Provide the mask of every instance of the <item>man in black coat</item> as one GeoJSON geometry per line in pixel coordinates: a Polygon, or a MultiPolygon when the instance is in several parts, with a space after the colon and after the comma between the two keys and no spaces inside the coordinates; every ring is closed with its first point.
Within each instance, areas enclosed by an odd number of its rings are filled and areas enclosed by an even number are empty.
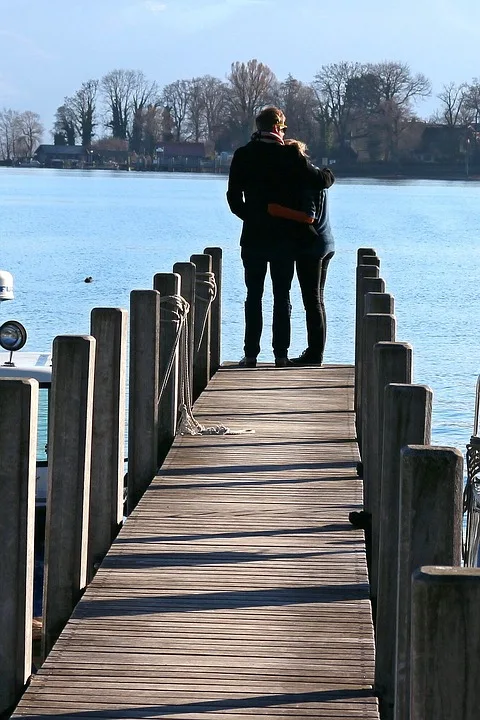
{"type": "Polygon", "coordinates": [[[240,241],[246,286],[244,356],[239,364],[244,367],[255,367],[260,348],[260,340],[263,326],[262,309],[262,299],[266,274],[269,264],[273,293],[273,315],[272,342],[276,367],[284,367],[289,364],[288,353],[290,342],[290,290],[294,272],[295,244],[301,240],[300,233],[306,230],[293,220],[269,215],[268,206],[274,204],[292,208],[301,208],[306,188],[320,191],[333,185],[334,177],[330,170],[316,168],[300,152],[296,145],[284,145],[285,116],[281,110],[272,106],[261,111],[256,119],[257,130],[248,144],[235,150],[230,169],[227,194],[227,201],[232,212],[244,221],[240,241]]]}

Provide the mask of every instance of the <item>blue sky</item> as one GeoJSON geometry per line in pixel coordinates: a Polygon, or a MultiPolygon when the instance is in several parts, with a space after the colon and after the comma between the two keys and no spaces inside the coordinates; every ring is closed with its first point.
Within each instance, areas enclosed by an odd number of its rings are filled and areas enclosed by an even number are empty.
{"type": "MultiPolygon", "coordinates": [[[[476,0],[404,0],[390,3],[386,0],[295,0],[118,0],[0,0],[0,107],[38,112],[48,132],[51,128],[56,108],[86,80],[99,77],[116,68],[142,70],[150,80],[155,80],[162,86],[177,79],[209,74],[223,79],[233,61],[256,58],[270,66],[281,81],[290,73],[308,83],[323,64],[344,60],[367,62],[394,60],[408,62],[413,72],[423,72],[432,82],[434,93],[438,93],[443,83],[469,81],[480,75],[480,3],[476,0]]],[[[438,104],[433,98],[418,105],[417,110],[421,116],[428,116],[438,104]]]]}

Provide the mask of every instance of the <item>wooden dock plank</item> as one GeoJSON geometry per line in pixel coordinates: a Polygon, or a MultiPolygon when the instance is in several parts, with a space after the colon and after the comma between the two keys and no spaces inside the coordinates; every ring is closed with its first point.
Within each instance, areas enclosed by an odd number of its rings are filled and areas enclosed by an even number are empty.
{"type": "Polygon", "coordinates": [[[346,366],[275,369],[269,365],[246,371],[227,366],[220,370],[196,404],[195,417],[206,426],[221,423],[242,434],[177,437],[163,467],[124,526],[52,652],[22,698],[13,717],[114,718],[175,718],[181,720],[264,717],[270,720],[342,718],[379,720],[377,702],[373,694],[374,650],[363,534],[348,524],[348,512],[361,508],[362,488],[355,471],[358,458],[353,419],[353,368],[346,366]]]}

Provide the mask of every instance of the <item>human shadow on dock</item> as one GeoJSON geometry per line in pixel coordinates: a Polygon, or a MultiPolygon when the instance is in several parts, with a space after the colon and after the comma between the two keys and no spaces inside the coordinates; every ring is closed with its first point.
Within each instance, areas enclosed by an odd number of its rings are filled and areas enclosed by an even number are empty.
{"type": "Polygon", "coordinates": [[[188,553],[184,552],[162,552],[109,555],[103,560],[102,569],[132,569],[164,567],[190,567],[214,565],[228,565],[263,562],[275,562],[279,560],[285,560],[296,561],[321,557],[331,555],[343,556],[349,554],[355,554],[355,550],[344,550],[340,552],[339,549],[310,552],[279,553],[268,555],[262,551],[254,552],[235,551],[201,552],[188,553]]]}
{"type": "MultiPolygon", "coordinates": [[[[318,482],[316,478],[277,479],[279,478],[260,480],[230,481],[231,482],[223,481],[216,482],[214,478],[210,478],[210,482],[203,483],[197,482],[180,484],[178,483],[172,483],[161,488],[157,486],[151,488],[152,491],[183,490],[196,490],[207,489],[213,491],[234,488],[248,488],[274,486],[297,485],[312,483],[318,482]]],[[[331,482],[344,482],[352,479],[341,475],[334,475],[321,478],[322,483],[331,482]]],[[[359,509],[358,503],[347,504],[347,503],[342,507],[359,509]]],[[[256,470],[260,472],[261,468],[256,470]]]]}
{"type": "MultiPolygon", "coordinates": [[[[204,392],[208,393],[243,392],[266,392],[282,390],[296,392],[303,390],[311,391],[316,387],[311,385],[305,386],[293,385],[283,386],[266,387],[262,385],[251,387],[244,387],[246,386],[227,388],[229,387],[224,387],[220,385],[210,387],[204,392]]],[[[353,383],[340,385],[328,385],[321,383],[317,387],[322,393],[332,389],[350,389],[354,387],[353,383]]]]}
{"type": "MultiPolygon", "coordinates": [[[[336,703],[374,698],[374,690],[367,688],[339,688],[326,690],[294,693],[271,694],[245,698],[229,698],[215,699],[174,704],[170,703],[144,706],[139,708],[138,704],[130,708],[125,704],[116,709],[105,707],[95,710],[69,710],[68,713],[54,712],[54,717],[83,718],[138,718],[163,717],[167,715],[175,715],[198,714],[210,712],[250,710],[272,708],[286,706],[301,712],[302,705],[308,706],[312,704],[331,703],[336,703]]],[[[47,716],[26,714],[23,710],[22,720],[36,720],[47,716]]],[[[313,709],[306,706],[307,711],[313,709]]]]}
{"type": "MultiPolygon", "coordinates": [[[[280,472],[302,470],[310,470],[308,471],[335,469],[346,469],[355,470],[357,464],[351,460],[343,461],[337,461],[329,460],[324,462],[309,462],[295,463],[281,462],[274,464],[270,464],[258,463],[249,465],[244,463],[240,464],[196,466],[192,466],[187,468],[166,468],[160,471],[158,477],[165,478],[179,476],[202,475],[209,475],[214,476],[218,474],[239,474],[265,472],[280,472]]],[[[288,482],[296,483],[297,479],[289,477],[288,482]]],[[[150,489],[161,489],[159,485],[155,486],[150,486],[150,489]]],[[[354,478],[352,475],[352,479],[356,479],[356,471],[354,478]]],[[[326,478],[321,477],[322,481],[326,478]]]]}
{"type": "MultiPolygon", "coordinates": [[[[313,409],[299,410],[282,410],[274,409],[266,411],[255,410],[254,418],[252,415],[252,411],[248,409],[242,411],[230,409],[229,411],[221,412],[215,411],[214,418],[225,417],[240,418],[244,416],[256,420],[260,418],[271,417],[286,416],[293,421],[296,415],[305,415],[311,417],[318,415],[341,414],[352,414],[352,411],[347,407],[343,408],[330,408],[311,410],[313,409]]],[[[196,418],[212,417],[212,411],[203,413],[202,412],[194,413],[196,418]]]]}
{"type": "MultiPolygon", "coordinates": [[[[196,533],[177,535],[168,535],[164,536],[160,534],[149,537],[130,537],[122,535],[114,541],[114,546],[126,544],[144,544],[150,542],[191,542],[197,540],[211,540],[232,539],[250,537],[270,537],[308,535],[312,535],[322,533],[355,531],[351,523],[331,523],[329,524],[313,527],[297,528],[282,528],[271,530],[241,531],[217,533],[196,533]]],[[[358,542],[356,539],[350,542],[358,542]]]]}
{"type": "MultiPolygon", "coordinates": [[[[169,613],[184,613],[228,609],[240,609],[268,607],[289,607],[297,605],[316,605],[324,603],[344,602],[369,599],[369,583],[339,583],[292,587],[278,587],[250,590],[237,590],[165,595],[148,594],[144,596],[129,598],[112,596],[104,599],[85,596],[76,608],[73,617],[78,619],[84,617],[111,617],[169,613]]],[[[97,594],[105,594],[107,589],[99,587],[96,591],[97,594]]],[[[148,588],[143,589],[148,593],[148,588]]]]}
{"type": "Polygon", "coordinates": [[[243,436],[237,436],[234,443],[230,443],[224,438],[228,437],[225,434],[219,442],[211,442],[216,436],[202,436],[203,438],[208,437],[208,445],[199,445],[198,440],[199,436],[195,436],[195,439],[190,442],[185,435],[182,439],[182,449],[192,448],[207,447],[209,451],[218,447],[223,449],[228,448],[242,449],[250,447],[285,447],[292,446],[297,447],[302,446],[348,444],[357,443],[357,439],[352,437],[324,438],[318,438],[303,440],[275,440],[269,437],[256,436],[256,442],[251,442],[248,435],[243,436]],[[248,442],[243,442],[243,437],[248,438],[248,442]]]}

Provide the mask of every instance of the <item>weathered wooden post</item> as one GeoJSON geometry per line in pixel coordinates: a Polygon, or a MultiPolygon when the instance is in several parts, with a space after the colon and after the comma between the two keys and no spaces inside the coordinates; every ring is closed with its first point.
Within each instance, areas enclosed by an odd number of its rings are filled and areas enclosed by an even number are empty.
{"type": "Polygon", "coordinates": [[[195,401],[208,384],[210,377],[210,340],[211,324],[210,303],[212,298],[211,289],[212,257],[207,254],[191,255],[190,261],[196,265],[196,278],[194,334],[194,362],[193,385],[193,400],[195,401]]]}
{"type": "MultiPolygon", "coordinates": [[[[390,294],[386,293],[383,291],[373,291],[368,288],[365,298],[365,314],[377,313],[394,315],[394,297],[390,294]]],[[[371,282],[376,279],[369,279],[371,282]]]]}
{"type": "Polygon", "coordinates": [[[356,365],[356,370],[358,377],[357,391],[358,395],[357,402],[357,417],[356,419],[360,434],[360,439],[359,446],[361,450],[361,414],[363,397],[362,396],[362,385],[364,373],[365,353],[364,330],[364,320],[365,314],[369,313],[384,312],[373,309],[372,301],[369,300],[369,308],[367,311],[367,300],[371,294],[376,296],[385,294],[385,281],[381,278],[372,278],[368,277],[361,280],[361,297],[360,302],[363,308],[359,329],[360,334],[359,339],[360,343],[358,353],[358,357],[356,365]]]}
{"type": "Polygon", "coordinates": [[[66,624],[87,583],[88,526],[95,356],[95,339],[90,336],[57,336],[53,343],[53,358],[48,445],[48,486],[45,539],[45,563],[43,605],[42,654],[46,657],[66,624]]]}
{"type": "Polygon", "coordinates": [[[411,635],[410,613],[411,603],[411,578],[413,571],[423,565],[438,565],[459,566],[461,562],[463,471],[463,458],[460,452],[455,448],[411,446],[403,447],[401,452],[398,581],[394,714],[395,720],[410,720],[410,657],[411,635]]]}
{"type": "Polygon", "coordinates": [[[158,407],[157,400],[159,389],[159,348],[160,326],[160,293],[154,290],[133,290],[130,295],[130,352],[129,385],[128,457],[128,494],[127,507],[130,514],[155,475],[158,468],[158,407]]]}
{"type": "Polygon", "coordinates": [[[374,365],[372,395],[374,399],[371,414],[370,434],[372,439],[370,458],[370,477],[372,524],[371,537],[371,560],[370,575],[371,597],[374,608],[374,620],[378,585],[378,563],[380,524],[381,484],[383,447],[385,387],[392,383],[411,384],[413,379],[413,353],[412,348],[408,343],[394,342],[380,342],[375,345],[373,352],[373,361],[374,365]]]}
{"type": "Polygon", "coordinates": [[[476,568],[452,567],[434,567],[424,566],[414,572],[412,590],[411,705],[411,720],[479,720],[478,680],[480,673],[480,570],[476,568]]]}
{"type": "Polygon", "coordinates": [[[1,716],[18,700],[31,673],[32,650],[34,536],[36,453],[38,403],[38,381],[31,379],[1,379],[0,384],[0,448],[0,485],[2,492],[0,507],[0,545],[2,549],[0,593],[0,711],[1,716]]]}
{"type": "Polygon", "coordinates": [[[160,336],[160,352],[159,391],[157,399],[159,404],[158,415],[158,467],[162,464],[170,448],[175,436],[178,418],[179,356],[179,334],[181,326],[178,302],[175,298],[181,294],[180,276],[174,273],[157,273],[154,277],[154,287],[160,294],[161,313],[160,336]]]}
{"type": "MultiPolygon", "coordinates": [[[[356,417],[357,441],[361,449],[361,429],[360,410],[359,406],[360,402],[361,363],[363,319],[364,313],[364,302],[365,288],[363,282],[365,278],[379,278],[379,272],[377,266],[358,265],[356,271],[356,309],[355,332],[355,369],[354,406],[356,417]]],[[[373,291],[383,292],[386,287],[378,284],[373,291]]],[[[369,290],[373,290],[370,286],[369,290]]]]}
{"type": "Polygon", "coordinates": [[[184,357],[184,342],[182,337],[180,341],[179,362],[179,367],[182,369],[187,362],[188,377],[189,381],[190,395],[193,393],[193,372],[194,350],[194,329],[195,307],[195,292],[196,268],[194,264],[190,262],[178,262],[173,265],[173,272],[180,276],[181,295],[189,305],[189,310],[184,331],[187,333],[188,345],[187,358],[184,357]]]}
{"type": "Polygon", "coordinates": [[[222,249],[219,247],[208,247],[203,250],[205,254],[211,255],[212,259],[212,271],[214,275],[216,288],[216,295],[211,306],[211,328],[210,351],[210,378],[216,373],[220,366],[221,362],[221,322],[222,318],[221,311],[222,271],[222,249]]]}
{"type": "Polygon", "coordinates": [[[365,511],[372,513],[371,484],[371,450],[374,440],[371,431],[371,424],[373,409],[376,398],[374,394],[374,366],[373,353],[376,343],[383,341],[391,342],[395,340],[396,323],[394,315],[380,314],[364,314],[362,336],[363,342],[361,388],[361,423],[362,445],[361,455],[363,468],[364,502],[365,511]]]}
{"type": "Polygon", "coordinates": [[[362,258],[362,265],[370,265],[375,266],[380,269],[380,259],[376,254],[374,255],[363,255],[362,258]]]}
{"type": "Polygon", "coordinates": [[[432,392],[427,386],[391,383],[385,387],[383,443],[381,483],[377,605],[376,614],[376,648],[375,687],[382,700],[383,711],[386,719],[393,718],[395,658],[397,585],[398,567],[400,451],[406,444],[430,445],[431,425],[432,392]]]}
{"type": "Polygon", "coordinates": [[[123,500],[125,449],[127,324],[127,311],[119,308],[94,308],[91,313],[91,334],[96,340],[96,350],[92,439],[89,533],[89,580],[95,565],[99,564],[107,552],[120,527],[123,517],[123,500]]]}
{"type": "Polygon", "coordinates": [[[363,264],[361,259],[365,256],[376,256],[376,250],[372,248],[364,248],[362,247],[357,249],[357,266],[363,264]]]}

